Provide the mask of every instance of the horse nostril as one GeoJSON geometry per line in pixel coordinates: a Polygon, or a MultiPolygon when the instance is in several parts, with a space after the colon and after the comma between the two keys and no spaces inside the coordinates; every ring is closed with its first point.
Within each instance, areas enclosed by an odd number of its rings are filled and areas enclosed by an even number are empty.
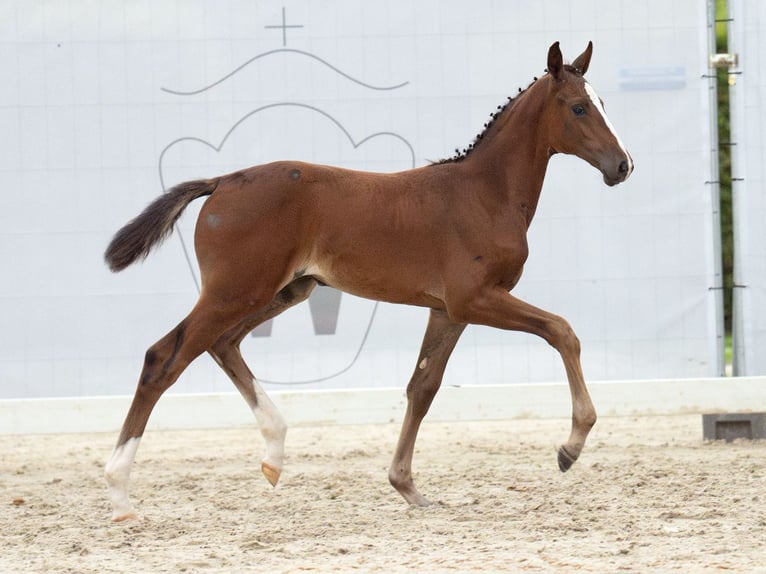
{"type": "Polygon", "coordinates": [[[620,164],[618,169],[620,174],[626,174],[628,171],[628,162],[624,159],[620,164]]]}

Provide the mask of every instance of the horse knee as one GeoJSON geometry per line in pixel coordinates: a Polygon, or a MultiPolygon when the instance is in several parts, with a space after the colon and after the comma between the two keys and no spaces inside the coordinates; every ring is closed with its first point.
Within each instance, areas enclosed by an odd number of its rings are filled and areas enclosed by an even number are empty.
{"type": "Polygon", "coordinates": [[[581,350],[581,346],[580,341],[570,324],[564,318],[558,317],[550,326],[548,341],[550,345],[562,352],[569,352],[579,357],[581,350]]]}
{"type": "Polygon", "coordinates": [[[440,386],[441,380],[426,376],[410,382],[407,387],[406,394],[410,407],[415,415],[420,417],[424,417],[428,410],[440,386]]]}

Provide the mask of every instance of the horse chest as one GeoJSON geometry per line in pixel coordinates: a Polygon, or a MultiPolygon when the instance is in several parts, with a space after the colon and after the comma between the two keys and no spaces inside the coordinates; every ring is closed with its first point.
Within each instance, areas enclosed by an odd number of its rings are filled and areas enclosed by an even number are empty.
{"type": "Polygon", "coordinates": [[[527,237],[523,236],[512,241],[495,242],[481,259],[484,264],[484,270],[485,280],[493,284],[499,284],[510,290],[519,280],[522,274],[524,266],[528,256],[527,237]]]}

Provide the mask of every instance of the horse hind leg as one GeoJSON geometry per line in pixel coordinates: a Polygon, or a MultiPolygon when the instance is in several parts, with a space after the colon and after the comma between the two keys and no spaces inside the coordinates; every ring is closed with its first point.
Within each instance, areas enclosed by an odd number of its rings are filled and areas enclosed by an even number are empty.
{"type": "Polygon", "coordinates": [[[432,309],[415,370],[407,387],[408,403],[398,442],[389,471],[389,480],[391,484],[407,502],[413,505],[426,506],[431,504],[418,490],[413,482],[411,466],[415,443],[420,425],[440,387],[447,362],[456,344],[466,325],[449,320],[446,312],[432,309]]]}
{"type": "Polygon", "coordinates": [[[115,448],[106,465],[104,471],[113,512],[112,519],[118,521],[137,518],[128,494],[128,482],[134,458],[152,410],[163,393],[175,382],[186,367],[227,329],[229,325],[237,320],[239,309],[231,306],[212,305],[201,299],[189,315],[173,330],[147,350],[139,382],[115,448]]]}
{"type": "Polygon", "coordinates": [[[229,377],[241,394],[254,414],[260,430],[266,444],[266,452],[261,464],[262,472],[272,486],[276,486],[283,468],[284,456],[284,446],[287,428],[285,421],[274,404],[259,384],[242,357],[239,346],[244,337],[258,325],[278,315],[287,309],[307,299],[317,283],[313,277],[306,276],[295,280],[281,290],[267,306],[245,318],[221,336],[208,351],[229,377]]]}

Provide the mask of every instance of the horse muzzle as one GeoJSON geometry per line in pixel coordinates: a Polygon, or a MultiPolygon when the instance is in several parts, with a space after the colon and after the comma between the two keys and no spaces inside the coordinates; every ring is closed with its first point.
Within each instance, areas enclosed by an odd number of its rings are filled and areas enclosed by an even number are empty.
{"type": "Polygon", "coordinates": [[[634,164],[631,156],[628,153],[626,156],[620,159],[607,168],[602,168],[603,181],[609,186],[614,186],[625,181],[632,173],[634,168],[634,164]]]}

